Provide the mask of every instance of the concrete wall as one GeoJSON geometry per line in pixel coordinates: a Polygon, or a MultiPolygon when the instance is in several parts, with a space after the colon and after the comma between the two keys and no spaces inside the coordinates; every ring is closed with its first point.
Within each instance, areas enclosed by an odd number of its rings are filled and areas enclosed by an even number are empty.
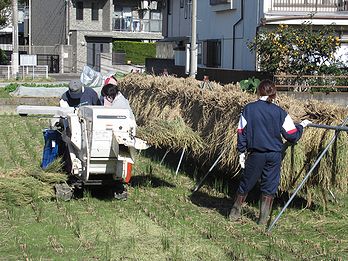
{"type": "MultiPolygon", "coordinates": [[[[241,70],[226,69],[214,68],[198,68],[196,79],[202,80],[204,76],[208,76],[211,81],[215,81],[224,84],[234,83],[248,78],[255,77],[261,80],[266,79],[272,79],[273,75],[264,72],[241,70]]],[[[167,59],[147,58],[145,64],[146,72],[151,73],[158,75],[162,74],[164,69],[167,69],[168,73],[180,77],[189,77],[185,73],[185,66],[175,66],[174,59],[167,59]]]]}
{"type": "Polygon", "coordinates": [[[156,58],[173,59],[174,57],[174,47],[176,47],[176,44],[172,42],[157,42],[156,45],[156,58]]]}
{"type": "Polygon", "coordinates": [[[284,95],[287,95],[300,100],[308,100],[306,99],[312,100],[316,100],[344,106],[348,106],[348,93],[346,92],[332,92],[328,93],[320,92],[315,93],[295,92],[278,92],[284,95]]]}
{"type": "MultiPolygon", "coordinates": [[[[78,57],[77,47],[78,37],[78,33],[77,31],[73,31],[72,33],[71,31],[70,42],[72,46],[72,72],[77,72],[76,69],[78,57]]],[[[82,39],[84,40],[84,36],[82,39]]]]}
{"type": "Polygon", "coordinates": [[[103,27],[103,23],[104,20],[110,21],[110,9],[108,12],[106,11],[109,7],[111,10],[110,4],[110,0],[101,0],[97,1],[89,0],[83,0],[83,20],[76,20],[76,0],[71,3],[69,11],[70,15],[69,17],[70,23],[70,30],[75,30],[98,31],[103,31],[103,28],[107,29],[111,29],[111,25],[109,28],[106,25],[105,21],[103,27]],[[98,2],[99,6],[99,20],[92,20],[92,2],[98,2]]]}
{"type": "MultiPolygon", "coordinates": [[[[102,12],[102,16],[99,17],[102,18],[102,30],[105,31],[112,31],[112,15],[114,10],[113,9],[113,4],[111,0],[105,1],[105,4],[103,5],[102,12]]],[[[100,2],[102,2],[101,0],[100,2]]]]}
{"type": "Polygon", "coordinates": [[[83,68],[83,66],[87,65],[87,44],[84,31],[76,31],[76,41],[73,45],[77,46],[76,47],[76,65],[75,72],[81,72],[83,68]]]}
{"type": "Polygon", "coordinates": [[[57,44],[65,44],[66,38],[66,32],[65,28],[66,18],[66,12],[65,1],[49,0],[32,0],[32,23],[31,27],[32,41],[32,45],[40,45],[53,46],[57,44]]]}
{"type": "MultiPolygon", "coordinates": [[[[89,0],[84,0],[83,3],[84,3],[83,20],[76,20],[76,3],[75,1],[71,3],[69,11],[70,29],[71,34],[70,39],[71,44],[73,47],[72,55],[73,57],[73,72],[82,72],[83,66],[87,65],[87,39],[86,35],[94,33],[97,37],[99,32],[104,32],[108,33],[111,32],[112,26],[112,19],[113,5],[112,0],[101,0],[97,1],[89,0]],[[92,20],[92,2],[98,2],[99,6],[99,15],[98,20],[92,20]]],[[[110,56],[112,48],[108,48],[110,49],[110,56]]],[[[91,41],[91,37],[88,39],[91,41]]]]}

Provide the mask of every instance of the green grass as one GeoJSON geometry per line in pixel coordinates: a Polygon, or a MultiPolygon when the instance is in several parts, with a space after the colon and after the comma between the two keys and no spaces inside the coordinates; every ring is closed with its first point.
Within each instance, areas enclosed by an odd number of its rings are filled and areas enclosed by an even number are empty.
{"type": "MultiPolygon", "coordinates": [[[[47,77],[42,77],[34,78],[34,79],[31,77],[26,77],[28,78],[24,78],[13,79],[15,78],[10,79],[11,82],[18,83],[38,83],[47,82],[51,82],[55,81],[55,79],[51,77],[45,78],[47,77]]],[[[0,82],[8,82],[10,81],[6,78],[2,79],[0,79],[0,82]]]]}
{"type": "MultiPolygon", "coordinates": [[[[39,190],[33,189],[29,201],[21,205],[14,199],[15,191],[7,192],[8,197],[0,198],[0,260],[155,260],[348,260],[348,197],[340,199],[338,204],[331,204],[325,212],[319,208],[315,210],[290,208],[284,214],[270,235],[263,228],[254,223],[258,213],[257,204],[248,203],[244,208],[242,221],[230,222],[226,217],[233,200],[218,190],[222,187],[220,182],[216,182],[213,189],[205,186],[191,198],[190,194],[195,182],[183,173],[175,174],[175,170],[140,155],[133,170],[132,184],[129,188],[129,196],[127,201],[112,200],[107,193],[85,192],[83,198],[64,202],[54,200],[49,196],[43,197],[39,190]]],[[[47,122],[31,118],[20,118],[16,116],[2,116],[0,120],[0,149],[3,160],[0,166],[0,184],[6,185],[9,180],[17,184],[17,179],[34,182],[45,188],[53,185],[39,179],[44,173],[33,175],[33,169],[38,169],[43,143],[41,129],[47,122]]],[[[281,206],[276,206],[273,216],[280,212],[281,206]]]]}
{"type": "Polygon", "coordinates": [[[11,97],[9,93],[9,91],[4,88],[0,88],[0,98],[10,98],[11,97]]]}

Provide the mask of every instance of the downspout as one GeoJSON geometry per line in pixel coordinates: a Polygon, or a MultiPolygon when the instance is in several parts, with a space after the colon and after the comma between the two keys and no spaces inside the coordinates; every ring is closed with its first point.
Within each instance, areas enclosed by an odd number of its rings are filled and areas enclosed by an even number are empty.
{"type": "Polygon", "coordinates": [[[66,26],[65,24],[66,28],[65,28],[66,30],[66,43],[64,44],[70,45],[70,0],[65,0],[65,5],[66,21],[66,26]]]}
{"type": "MultiPolygon", "coordinates": [[[[260,15],[261,5],[260,7],[261,3],[260,0],[258,0],[257,3],[257,11],[256,24],[257,22],[256,26],[255,37],[256,37],[259,31],[259,28],[264,25],[261,22],[261,21],[263,18],[260,19],[261,13],[260,15]]],[[[255,68],[254,68],[257,72],[260,69],[259,62],[257,55],[257,53],[255,50],[255,68]]],[[[262,7],[264,3],[262,1],[262,7]]]]}
{"type": "Polygon", "coordinates": [[[28,26],[28,34],[29,32],[28,39],[28,54],[31,55],[32,53],[32,43],[31,45],[32,39],[32,32],[31,28],[32,18],[32,2],[33,1],[29,0],[28,5],[29,3],[29,9],[28,26]]]}
{"type": "Polygon", "coordinates": [[[232,54],[232,69],[235,69],[235,33],[236,29],[235,31],[237,25],[243,20],[244,16],[244,0],[241,0],[241,10],[240,14],[241,13],[240,17],[236,23],[234,23],[233,28],[233,34],[232,39],[233,43],[232,54]]]}

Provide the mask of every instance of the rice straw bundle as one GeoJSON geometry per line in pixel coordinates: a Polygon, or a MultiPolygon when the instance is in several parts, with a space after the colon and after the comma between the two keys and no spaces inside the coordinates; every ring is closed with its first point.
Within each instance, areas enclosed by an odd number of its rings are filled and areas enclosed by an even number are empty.
{"type": "Polygon", "coordinates": [[[177,151],[183,148],[189,148],[193,151],[200,151],[203,147],[203,141],[197,133],[193,132],[191,128],[187,126],[181,118],[177,118],[171,121],[168,121],[156,119],[151,121],[144,127],[138,127],[138,136],[145,140],[154,146],[160,148],[165,145],[165,146],[170,148],[174,151],[177,151]]]}
{"type": "MultiPolygon", "coordinates": [[[[231,85],[221,86],[215,83],[213,90],[201,90],[199,81],[191,78],[159,77],[137,74],[130,74],[119,82],[120,89],[130,101],[138,122],[143,128],[142,136],[149,136],[151,140],[158,147],[164,146],[177,148],[186,146],[177,141],[173,142],[175,133],[170,134],[166,131],[162,135],[161,130],[153,131],[153,123],[159,120],[171,121],[180,117],[185,123],[189,127],[204,140],[203,148],[190,151],[191,155],[198,159],[207,159],[212,162],[222,150],[226,149],[226,153],[219,164],[221,168],[227,168],[232,173],[236,173],[239,167],[236,146],[236,131],[240,113],[244,105],[255,100],[257,96],[241,92],[238,85],[231,85]],[[163,139],[165,135],[171,136],[171,140],[163,139]],[[145,134],[147,130],[152,134],[145,134]]],[[[318,156],[333,136],[334,132],[321,129],[307,128],[298,144],[294,146],[288,146],[284,154],[280,191],[290,191],[301,182],[304,176],[318,156]]],[[[323,197],[318,191],[328,191],[334,189],[346,192],[348,180],[347,149],[348,138],[346,133],[342,133],[337,143],[323,159],[301,193],[310,201],[318,196],[323,197]]],[[[311,100],[301,102],[290,97],[279,95],[276,102],[289,113],[296,123],[304,119],[308,119],[317,124],[339,125],[348,115],[348,110],[339,106],[311,100]]],[[[184,140],[182,135],[179,140],[184,140]]]]}
{"type": "Polygon", "coordinates": [[[0,178],[0,201],[6,202],[9,204],[20,205],[24,205],[32,202],[37,199],[41,199],[45,198],[47,199],[53,197],[54,191],[52,186],[48,186],[42,182],[32,177],[23,177],[15,178],[12,177],[8,178],[0,178]]]}

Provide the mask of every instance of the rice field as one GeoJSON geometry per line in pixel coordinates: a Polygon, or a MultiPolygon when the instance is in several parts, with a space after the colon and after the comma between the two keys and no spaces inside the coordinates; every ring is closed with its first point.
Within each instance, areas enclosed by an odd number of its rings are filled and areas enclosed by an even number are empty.
{"type": "MultiPolygon", "coordinates": [[[[192,179],[193,173],[185,171],[191,164],[190,160],[185,158],[178,174],[169,162],[170,156],[160,165],[159,159],[164,155],[158,150],[151,150],[146,154],[139,154],[134,168],[127,201],[114,201],[107,192],[103,189],[86,191],[83,196],[64,203],[53,198],[53,184],[64,179],[64,174],[58,172],[53,168],[48,172],[44,172],[39,168],[43,145],[42,129],[48,125],[47,119],[33,118],[23,118],[13,115],[0,115],[0,235],[0,260],[245,260],[348,260],[348,196],[337,197],[337,202],[329,198],[326,209],[314,204],[309,208],[295,202],[286,212],[271,234],[265,232],[265,228],[256,224],[258,213],[258,204],[251,199],[247,200],[248,204],[243,207],[243,218],[237,222],[230,222],[226,217],[232,204],[231,192],[226,194],[212,175],[210,181],[211,186],[204,185],[195,195],[190,194],[197,180],[192,179]]],[[[279,211],[284,202],[276,201],[274,208],[273,218],[279,211]]],[[[203,175],[199,170],[194,170],[198,179],[203,175]]]]}

